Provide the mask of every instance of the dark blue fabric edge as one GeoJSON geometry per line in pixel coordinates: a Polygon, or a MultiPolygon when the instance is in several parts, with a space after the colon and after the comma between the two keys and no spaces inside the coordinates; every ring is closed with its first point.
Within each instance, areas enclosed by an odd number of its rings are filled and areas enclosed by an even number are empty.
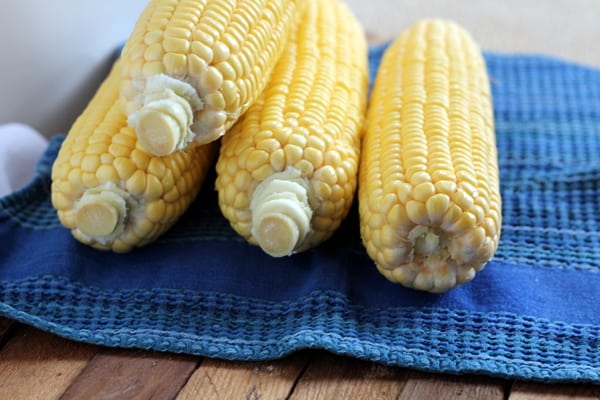
{"type": "MultiPolygon", "coordinates": [[[[508,313],[476,313],[442,309],[412,307],[381,310],[351,306],[349,301],[339,293],[328,291],[316,291],[293,302],[277,303],[219,293],[197,292],[192,293],[164,290],[105,293],[83,293],[81,302],[75,309],[69,305],[57,306],[64,295],[90,290],[59,277],[48,276],[34,281],[11,282],[16,291],[9,293],[16,302],[28,302],[24,308],[0,302],[0,314],[69,339],[110,347],[138,348],[235,360],[266,360],[279,358],[303,349],[319,349],[390,365],[451,374],[476,373],[502,378],[536,380],[547,382],[597,382],[600,378],[600,360],[592,365],[578,361],[576,355],[595,351],[600,343],[598,327],[566,324],[544,319],[524,317],[508,313]],[[184,320],[190,316],[178,314],[177,309],[185,304],[219,302],[213,311],[201,306],[197,311],[219,313],[205,316],[201,332],[173,332],[173,326],[162,326],[154,319],[154,328],[140,327],[153,325],[147,320],[123,319],[123,315],[135,315],[137,307],[155,296],[164,296],[163,303],[170,306],[168,320],[184,320]],[[45,300],[51,303],[54,317],[68,320],[68,324],[39,316],[48,312],[44,303],[32,301],[31,293],[37,289],[52,292],[49,287],[60,290],[45,300]],[[512,346],[498,349],[496,338],[508,334],[512,346]],[[255,332],[255,337],[250,340],[239,334],[236,329],[255,332]],[[100,325],[92,329],[85,327],[93,315],[100,325]],[[547,364],[555,351],[563,361],[547,364]],[[98,307],[106,297],[113,300],[108,308],[98,307]],[[568,356],[573,356],[571,363],[563,360],[568,356]],[[472,340],[472,350],[464,347],[472,340]],[[279,326],[279,331],[274,335],[272,329],[279,326]],[[220,335],[212,334],[213,329],[219,331],[220,335]],[[319,304],[328,304],[321,310],[319,304]],[[100,311],[107,313],[98,317],[100,311]]],[[[157,310],[152,319],[165,310],[157,310]]]]}

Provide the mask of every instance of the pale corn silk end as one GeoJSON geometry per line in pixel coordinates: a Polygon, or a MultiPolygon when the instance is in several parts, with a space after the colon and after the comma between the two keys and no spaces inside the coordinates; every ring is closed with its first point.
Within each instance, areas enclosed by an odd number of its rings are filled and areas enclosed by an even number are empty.
{"type": "Polygon", "coordinates": [[[122,108],[145,149],[155,155],[167,155],[192,145],[209,143],[221,137],[255,100],[264,87],[287,41],[297,15],[297,0],[250,0],[246,1],[222,0],[184,1],[154,0],[144,9],[123,49],[124,64],[120,88],[122,108]]]}
{"type": "Polygon", "coordinates": [[[424,20],[415,24],[393,41],[384,54],[373,87],[363,145],[359,194],[362,236],[365,247],[380,271],[386,278],[412,288],[434,292],[443,292],[472,280],[492,257],[498,245],[501,226],[501,204],[491,94],[485,63],[478,47],[469,33],[453,22],[441,20],[424,20]]]}
{"type": "Polygon", "coordinates": [[[299,20],[264,92],[223,138],[218,162],[216,187],[218,191],[220,208],[235,230],[250,243],[258,245],[271,256],[279,257],[306,251],[326,241],[336,230],[349,211],[352,204],[356,187],[361,131],[364,119],[368,86],[368,54],[365,36],[359,22],[346,5],[338,0],[307,0],[299,5],[299,20]]]}

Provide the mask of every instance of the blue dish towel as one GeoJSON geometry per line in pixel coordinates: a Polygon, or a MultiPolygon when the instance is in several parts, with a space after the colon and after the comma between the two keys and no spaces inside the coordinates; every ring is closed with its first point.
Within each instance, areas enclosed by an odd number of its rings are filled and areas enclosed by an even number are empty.
{"type": "MultiPolygon", "coordinates": [[[[215,193],[210,181],[184,218],[158,242],[128,254],[105,253],[79,244],[59,223],[49,201],[50,169],[63,137],[55,137],[38,165],[36,178],[25,188],[0,200],[0,314],[71,339],[110,346],[143,348],[241,360],[260,360],[281,357],[298,349],[315,348],[387,364],[448,373],[476,373],[502,377],[554,381],[600,381],[600,71],[542,56],[485,54],[492,83],[504,209],[503,232],[497,254],[473,282],[441,295],[417,292],[391,283],[380,276],[361,246],[356,207],[333,238],[319,248],[287,258],[272,259],[234,234],[218,210],[215,193]]],[[[385,46],[370,49],[372,73],[374,73],[385,46]]]]}

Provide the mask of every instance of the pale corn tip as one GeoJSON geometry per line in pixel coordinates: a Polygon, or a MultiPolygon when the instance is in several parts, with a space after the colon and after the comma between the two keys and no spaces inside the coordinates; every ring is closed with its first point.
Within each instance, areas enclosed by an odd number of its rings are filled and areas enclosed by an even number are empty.
{"type": "Polygon", "coordinates": [[[296,222],[284,214],[268,214],[264,215],[254,224],[252,233],[262,250],[274,257],[280,257],[292,254],[299,241],[300,237],[298,226],[296,222]]]}
{"type": "Polygon", "coordinates": [[[123,229],[123,225],[127,211],[127,205],[123,197],[110,189],[102,190],[93,189],[85,192],[75,206],[75,220],[77,229],[83,234],[91,238],[99,239],[108,238],[116,234],[123,229]]]}
{"type": "Polygon", "coordinates": [[[76,222],[79,230],[88,236],[93,237],[101,237],[110,235],[114,232],[118,224],[120,216],[119,210],[111,204],[106,202],[98,201],[97,202],[88,204],[79,208],[76,217],[76,222]]]}
{"type": "Polygon", "coordinates": [[[273,175],[258,185],[253,194],[250,205],[250,210],[252,214],[252,228],[251,232],[260,247],[268,254],[274,257],[290,255],[301,245],[310,230],[310,223],[313,211],[308,203],[308,196],[306,187],[301,180],[296,178],[300,175],[298,171],[287,171],[283,173],[273,175]]]}
{"type": "Polygon", "coordinates": [[[144,149],[155,156],[164,156],[185,148],[195,135],[191,129],[194,119],[194,112],[202,107],[202,102],[193,87],[185,82],[160,74],[148,79],[144,95],[144,105],[137,111],[128,116],[128,124],[135,129],[138,140],[144,149]]]}
{"type": "Polygon", "coordinates": [[[138,139],[142,147],[147,151],[158,156],[162,156],[170,154],[176,150],[182,136],[182,130],[180,124],[172,115],[147,107],[132,115],[131,124],[137,132],[138,139]]]}

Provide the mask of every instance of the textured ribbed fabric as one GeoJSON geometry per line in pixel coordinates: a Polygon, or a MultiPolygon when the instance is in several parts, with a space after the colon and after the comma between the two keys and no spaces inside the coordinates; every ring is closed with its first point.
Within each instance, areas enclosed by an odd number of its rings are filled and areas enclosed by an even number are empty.
{"type": "MultiPolygon", "coordinates": [[[[379,275],[360,244],[356,207],[333,238],[319,248],[287,258],[273,259],[239,238],[219,213],[211,180],[181,222],[155,243],[126,255],[98,251],[77,243],[59,223],[49,201],[49,172],[63,136],[55,136],[38,165],[36,177],[27,187],[0,200],[0,314],[75,340],[110,346],[143,348],[244,360],[259,360],[280,357],[302,348],[317,348],[387,364],[448,373],[473,373],[512,378],[558,381],[600,381],[600,200],[600,71],[551,57],[487,54],[486,59],[492,81],[503,200],[503,231],[497,255],[472,282],[442,295],[417,292],[392,284],[379,275]]],[[[371,48],[372,75],[385,47],[371,48]]]]}

